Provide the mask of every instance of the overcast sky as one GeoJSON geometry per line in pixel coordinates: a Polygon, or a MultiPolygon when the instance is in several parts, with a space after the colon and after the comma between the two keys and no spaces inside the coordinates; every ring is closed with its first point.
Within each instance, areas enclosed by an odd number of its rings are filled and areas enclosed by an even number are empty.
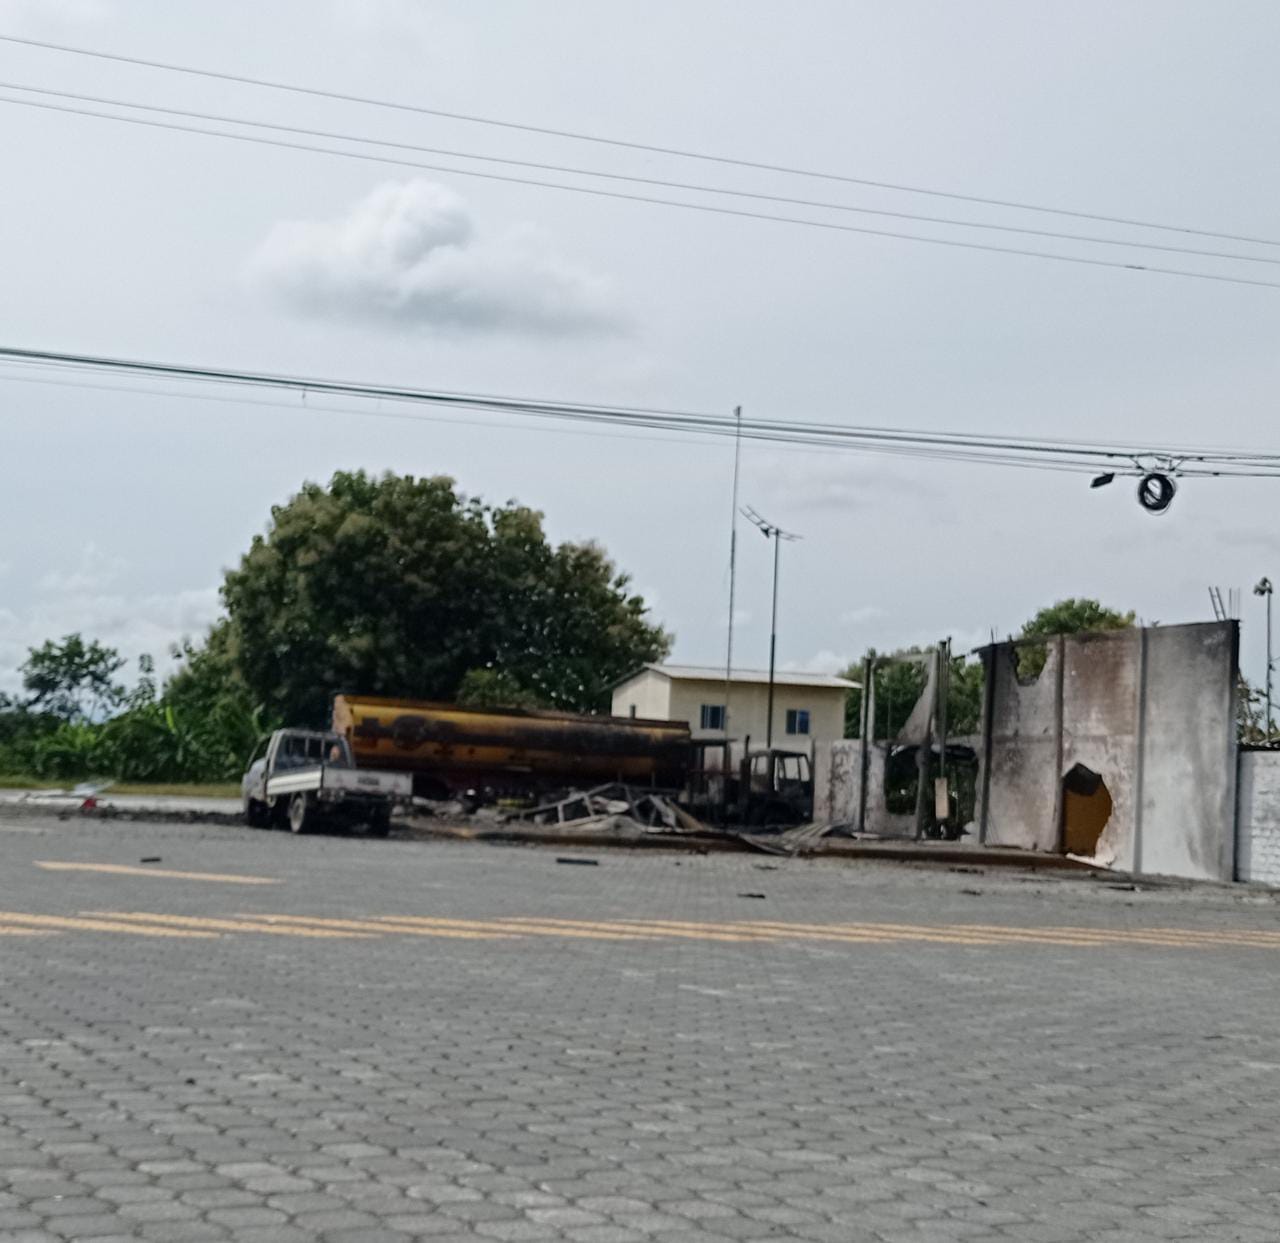
{"type": "MultiPolygon", "coordinates": [[[[910,427],[1279,447],[1280,291],[1078,266],[697,213],[129,126],[0,104],[0,344],[514,395],[910,427]]],[[[977,195],[1277,238],[1280,5],[1260,3],[822,2],[677,2],[334,0],[177,4],[151,0],[0,0],[0,32],[524,122],[977,195]]],[[[417,421],[41,385],[4,367],[0,569],[0,688],[31,644],[77,629],[134,655],[201,632],[216,615],[220,577],[298,484],[346,468],[452,475],[467,493],[541,508],[553,539],[599,539],[676,635],[676,660],[718,663],[724,655],[731,455],[727,444],[552,429],[503,416],[454,414],[417,421]]],[[[965,646],[1014,630],[1041,605],[1067,595],[1093,596],[1166,624],[1210,617],[1208,586],[1245,587],[1245,669],[1261,677],[1261,606],[1247,590],[1264,573],[1280,580],[1279,481],[1186,481],[1165,517],[1143,514],[1129,479],[1095,492],[1078,476],[746,446],[741,499],[805,538],[783,549],[779,660],[793,667],[834,668],[864,652],[951,636],[965,646]]],[[[1055,219],[708,165],[0,45],[0,80],[489,154],[902,210],[1061,229],[1055,219]]],[[[749,528],[740,536],[738,662],[767,663],[770,550],[749,528]]],[[[1230,269],[1280,280],[1280,269],[1230,269]]]]}

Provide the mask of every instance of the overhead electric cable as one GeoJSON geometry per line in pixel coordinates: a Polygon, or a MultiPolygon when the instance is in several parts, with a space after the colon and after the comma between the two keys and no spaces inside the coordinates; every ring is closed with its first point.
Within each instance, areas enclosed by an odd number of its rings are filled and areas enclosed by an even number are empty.
{"type": "Polygon", "coordinates": [[[1142,220],[1137,218],[1074,210],[1006,199],[975,195],[727,156],[476,115],[232,73],[24,37],[0,34],[0,41],[55,52],[344,102],[523,132],[741,168],[844,183],[902,193],[917,194],[989,206],[1048,214],[1268,246],[1280,246],[1280,240],[1142,220]]]}
{"type": "MultiPolygon", "coordinates": [[[[305,136],[555,173],[801,207],[1065,241],[1280,266],[1280,257],[1275,257],[1032,228],[987,221],[975,221],[758,192],[491,155],[269,121],[254,118],[165,106],[0,80],[0,88],[80,102],[305,136]]],[[[130,117],[111,117],[126,122],[130,117]]]]}
{"type": "Polygon", "coordinates": [[[0,348],[0,362],[71,373],[132,374],[235,387],[256,387],[290,391],[301,395],[320,394],[530,415],[536,417],[707,435],[734,436],[777,444],[822,446],[901,456],[1051,469],[1097,470],[1122,464],[1129,473],[1157,467],[1185,474],[1280,476],[1280,454],[1257,451],[1158,446],[1142,443],[1091,445],[1077,441],[851,426],[830,423],[751,419],[740,422],[730,416],[635,407],[605,406],[450,392],[47,351],[0,348]]]}
{"type": "Polygon", "coordinates": [[[287,140],[181,124],[142,117],[132,117],[28,99],[0,96],[1,103],[179,132],[185,132],[255,144],[506,183],[551,189],[603,198],[846,233],[1088,266],[1280,290],[1280,282],[1239,276],[1049,252],[1020,247],[1005,247],[977,241],[938,237],[796,217],[782,216],[713,204],[688,202],[591,187],[425,163],[359,151],[349,151],[287,140]]]}

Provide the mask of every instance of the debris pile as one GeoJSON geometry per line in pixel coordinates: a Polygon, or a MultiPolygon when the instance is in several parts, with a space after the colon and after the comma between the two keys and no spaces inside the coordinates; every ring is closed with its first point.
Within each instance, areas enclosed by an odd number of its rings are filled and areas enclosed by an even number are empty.
{"type": "Polygon", "coordinates": [[[608,783],[583,792],[574,791],[559,800],[530,808],[507,812],[505,822],[556,828],[568,831],[600,831],[660,833],[708,833],[707,826],[662,794],[649,790],[639,791],[620,783],[608,783]]]}

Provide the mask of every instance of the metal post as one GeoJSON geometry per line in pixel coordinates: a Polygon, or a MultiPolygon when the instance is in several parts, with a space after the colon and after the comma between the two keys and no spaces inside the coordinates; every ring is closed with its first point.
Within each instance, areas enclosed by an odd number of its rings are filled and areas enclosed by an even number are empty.
{"type": "Polygon", "coordinates": [[[1254,595],[1266,596],[1266,679],[1265,686],[1266,702],[1265,739],[1268,744],[1272,741],[1272,687],[1273,669],[1272,646],[1272,614],[1271,603],[1273,588],[1269,578],[1263,577],[1254,588],[1254,595]]]}
{"type": "Polygon", "coordinates": [[[733,643],[736,585],[736,539],[738,508],[741,438],[741,405],[735,408],[735,443],[732,491],[731,530],[729,569],[729,600],[726,653],[725,698],[723,716],[723,730],[727,746],[726,755],[731,757],[731,748],[729,744],[731,684],[733,661],[733,643]]]}
{"type": "Polygon", "coordinates": [[[761,532],[764,538],[774,540],[774,555],[769,677],[768,684],[768,715],[766,735],[766,748],[771,750],[772,744],[776,651],[780,542],[799,540],[800,536],[783,530],[778,526],[767,521],[752,508],[748,506],[741,511],[761,532]]]}
{"type": "Polygon", "coordinates": [[[772,610],[768,691],[766,748],[771,750],[773,730],[777,624],[778,580],[780,542],[775,531],[774,540],[774,553],[772,610]]]}

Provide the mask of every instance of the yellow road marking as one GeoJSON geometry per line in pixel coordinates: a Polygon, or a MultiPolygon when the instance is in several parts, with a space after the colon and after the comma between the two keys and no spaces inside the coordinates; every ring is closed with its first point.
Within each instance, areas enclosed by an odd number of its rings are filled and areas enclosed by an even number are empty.
{"type": "Polygon", "coordinates": [[[36,866],[49,871],[84,871],[118,875],[143,876],[246,885],[274,885],[282,883],[280,879],[245,875],[184,871],[125,865],[98,863],[83,863],[59,861],[36,861],[36,866]]]}
{"type": "Polygon", "coordinates": [[[248,932],[323,938],[346,938],[367,939],[367,934],[331,929],[317,929],[285,927],[255,920],[245,920],[132,912],[84,912],[88,916],[120,921],[131,930],[150,924],[166,927],[192,929],[215,932],[248,932]]]}
{"type": "Polygon", "coordinates": [[[932,929],[915,929],[877,924],[855,925],[795,925],[773,924],[767,921],[709,925],[676,921],[634,921],[635,925],[671,931],[673,935],[696,935],[698,929],[706,927],[719,930],[749,934],[745,939],[768,940],[796,940],[807,939],[855,942],[867,940],[878,941],[924,940],[981,945],[996,944],[996,939],[988,935],[955,935],[942,928],[932,929]]]}
{"type": "Polygon", "coordinates": [[[406,916],[376,916],[379,922],[389,925],[394,923],[414,927],[447,929],[458,928],[482,930],[512,937],[527,935],[559,936],[606,940],[635,940],[654,939],[641,932],[632,930],[607,931],[602,929],[592,931],[592,926],[584,922],[565,921],[565,927],[550,927],[536,922],[522,923],[515,920],[502,919],[479,921],[446,918],[406,916]]]}
{"type": "Polygon", "coordinates": [[[399,922],[392,924],[379,917],[363,920],[285,915],[241,915],[236,918],[251,919],[287,927],[328,927],[383,934],[396,932],[408,935],[471,939],[504,939],[505,933],[448,928],[434,928],[406,926],[399,922]]]}
{"type": "MultiPolygon", "coordinates": [[[[905,940],[938,940],[979,945],[995,945],[1008,942],[1085,946],[1106,944],[1112,934],[1104,931],[1084,929],[1030,928],[1011,926],[966,924],[958,925],[917,925],[882,923],[849,924],[829,925],[829,931],[836,935],[845,932],[860,932],[867,929],[877,929],[905,940]]],[[[774,926],[799,932],[808,926],[779,924],[774,926]]]]}
{"type": "Polygon", "coordinates": [[[188,931],[179,929],[137,926],[109,918],[64,917],[10,912],[0,912],[0,923],[27,926],[39,929],[104,932],[120,932],[141,935],[196,938],[216,937],[217,933],[202,931],[188,931]]]}
{"type": "Polygon", "coordinates": [[[73,917],[0,911],[0,935],[27,936],[66,931],[117,932],[135,935],[210,939],[225,933],[256,933],[315,938],[375,939],[394,935],[481,940],[519,939],[533,936],[610,941],[696,940],[745,944],[815,942],[855,945],[914,942],[976,947],[1031,944],[1089,948],[1144,946],[1183,949],[1239,948],[1280,949],[1280,931],[1058,927],[1039,928],[991,924],[948,924],[872,923],[810,924],[768,920],[709,922],[635,919],[583,920],[522,916],[475,919],[413,915],[373,915],[353,918],[268,913],[227,916],[204,916],[138,912],[84,911],[73,917]]]}

